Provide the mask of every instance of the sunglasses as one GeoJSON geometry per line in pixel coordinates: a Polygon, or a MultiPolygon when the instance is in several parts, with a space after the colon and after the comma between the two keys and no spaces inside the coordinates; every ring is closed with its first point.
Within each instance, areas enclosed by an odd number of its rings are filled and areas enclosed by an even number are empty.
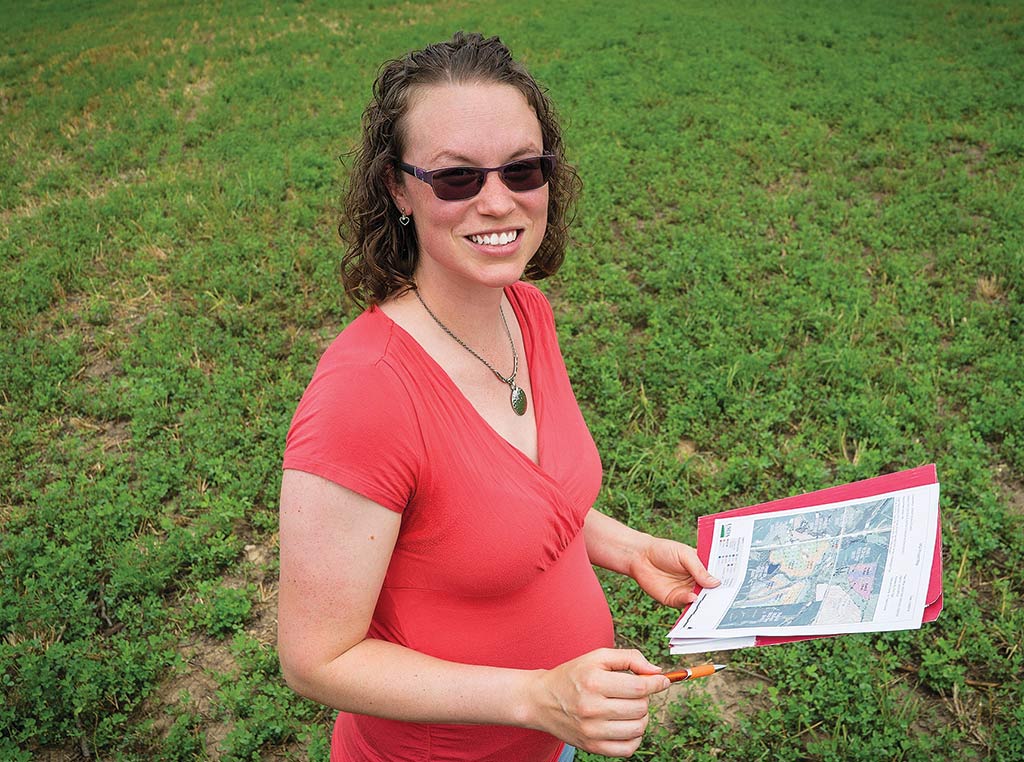
{"type": "Polygon", "coordinates": [[[541,156],[519,159],[500,166],[487,168],[463,166],[438,169],[429,171],[401,162],[398,165],[401,170],[430,185],[436,197],[442,200],[454,201],[472,198],[480,192],[489,173],[497,171],[503,183],[512,191],[521,192],[538,189],[547,183],[555,165],[555,157],[551,155],[541,156]]]}

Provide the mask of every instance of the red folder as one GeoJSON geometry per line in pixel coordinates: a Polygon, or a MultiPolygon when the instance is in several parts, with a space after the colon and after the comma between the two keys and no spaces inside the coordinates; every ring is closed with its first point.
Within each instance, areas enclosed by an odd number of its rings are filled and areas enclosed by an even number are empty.
{"type": "MultiPolygon", "coordinates": [[[[713,536],[714,521],[718,518],[730,517],[808,507],[816,505],[869,497],[887,492],[938,483],[936,467],[931,464],[912,469],[751,506],[700,517],[698,521],[698,539],[697,550],[699,558],[706,565],[709,559],[713,536]]],[[[937,618],[943,606],[941,534],[941,516],[936,527],[935,547],[922,622],[931,622],[937,618]]],[[[759,646],[779,644],[821,637],[834,637],[830,635],[814,635],[810,636],[756,636],[755,645],[759,646]]]]}

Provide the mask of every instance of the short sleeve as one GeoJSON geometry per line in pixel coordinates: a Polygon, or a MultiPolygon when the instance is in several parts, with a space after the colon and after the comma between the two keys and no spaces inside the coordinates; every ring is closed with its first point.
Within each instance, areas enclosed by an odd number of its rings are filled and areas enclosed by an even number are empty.
{"type": "Polygon", "coordinates": [[[369,364],[332,363],[325,354],[298,406],[287,435],[283,467],[317,475],[343,486],[393,511],[402,512],[411,500],[417,485],[422,453],[422,440],[411,399],[401,380],[384,360],[369,364]]]}

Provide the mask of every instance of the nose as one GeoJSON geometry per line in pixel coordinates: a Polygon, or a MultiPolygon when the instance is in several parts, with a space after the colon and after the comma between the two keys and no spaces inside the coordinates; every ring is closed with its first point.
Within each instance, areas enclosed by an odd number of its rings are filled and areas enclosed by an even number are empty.
{"type": "Polygon", "coordinates": [[[497,171],[490,171],[485,177],[483,186],[475,198],[479,213],[491,216],[502,216],[512,211],[515,207],[514,193],[505,185],[497,171]]]}

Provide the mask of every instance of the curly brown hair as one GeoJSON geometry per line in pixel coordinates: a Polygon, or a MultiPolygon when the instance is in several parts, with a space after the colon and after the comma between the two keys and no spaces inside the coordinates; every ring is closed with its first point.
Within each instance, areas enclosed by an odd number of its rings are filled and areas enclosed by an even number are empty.
{"type": "Polygon", "coordinates": [[[339,232],[348,246],[342,261],[342,277],[346,292],[358,303],[379,304],[392,295],[414,288],[413,276],[419,252],[414,226],[402,226],[387,183],[400,181],[398,166],[406,143],[403,119],[411,103],[410,93],[415,87],[437,84],[498,83],[516,86],[534,110],[541,125],[544,153],[556,156],[555,168],[549,179],[549,196],[546,233],[538,250],[525,269],[524,278],[539,280],[556,273],[564,259],[573,208],[582,186],[577,173],[564,159],[561,130],[553,107],[545,92],[498,38],[457,32],[450,40],[425,47],[384,63],[373,86],[373,97],[363,113],[361,143],[352,153],[354,157],[339,232]]]}

